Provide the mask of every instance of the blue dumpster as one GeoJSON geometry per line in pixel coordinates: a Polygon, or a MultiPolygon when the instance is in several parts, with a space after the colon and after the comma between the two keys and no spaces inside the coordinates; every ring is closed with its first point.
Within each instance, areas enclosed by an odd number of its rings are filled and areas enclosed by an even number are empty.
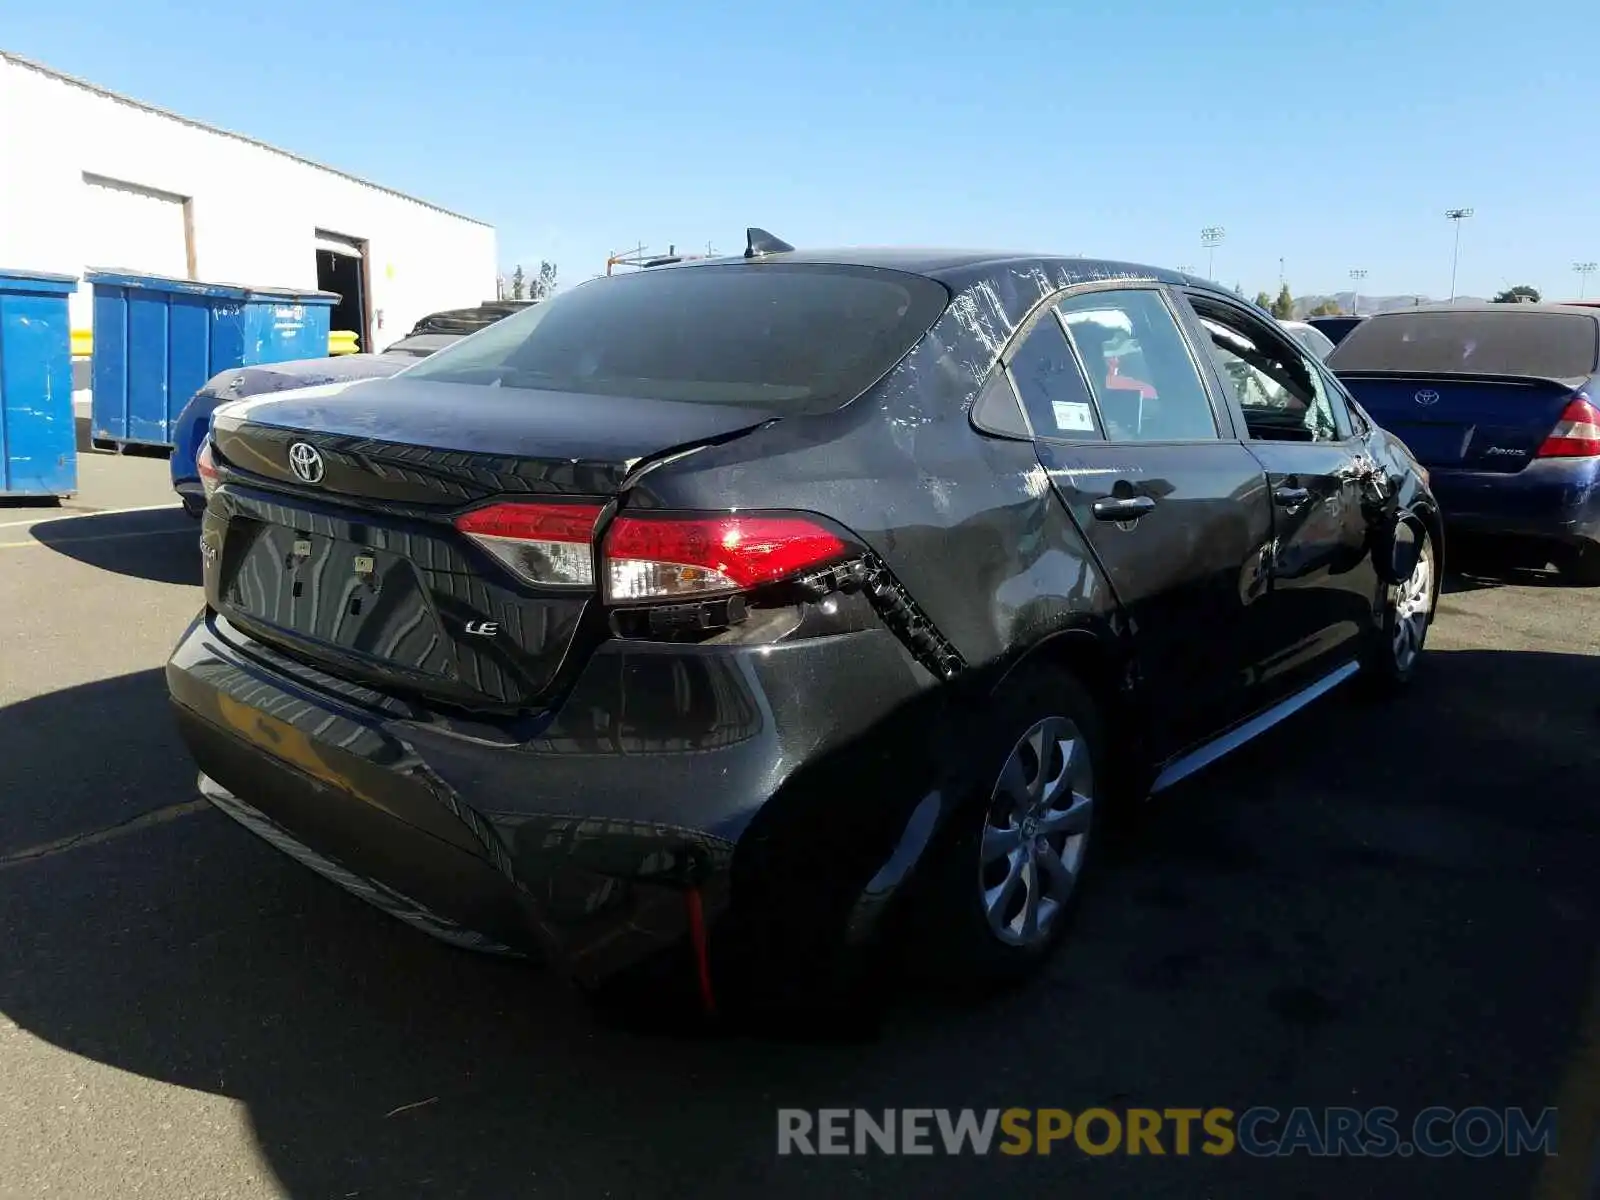
{"type": "Polygon", "coordinates": [[[95,444],[121,448],[127,445],[173,446],[175,420],[189,399],[217,373],[233,368],[327,355],[331,309],[339,298],[333,293],[204,283],[114,271],[91,270],[85,275],[93,287],[92,437],[95,444]]]}
{"type": "Polygon", "coordinates": [[[78,285],[72,276],[0,269],[0,496],[69,496],[77,490],[76,436],[72,395],[71,345],[68,298],[78,285]]]}

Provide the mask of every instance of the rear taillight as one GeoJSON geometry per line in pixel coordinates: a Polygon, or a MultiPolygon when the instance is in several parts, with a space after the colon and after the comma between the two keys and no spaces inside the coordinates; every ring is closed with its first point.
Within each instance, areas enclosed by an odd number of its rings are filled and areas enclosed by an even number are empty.
{"type": "Polygon", "coordinates": [[[595,504],[500,503],[468,512],[455,519],[455,526],[524,581],[544,586],[593,587],[594,581],[592,544],[595,525],[602,508],[595,504]]]}
{"type": "Polygon", "coordinates": [[[724,515],[685,517],[624,515],[613,521],[604,540],[605,598],[612,602],[683,598],[738,591],[772,583],[836,562],[851,552],[847,543],[825,527],[805,517],[786,515],[724,515]]]}
{"type": "Polygon", "coordinates": [[[1585,393],[1578,393],[1570,401],[1552,432],[1537,451],[1537,457],[1587,457],[1600,456],[1600,413],[1585,393]]]}
{"type": "MultiPolygon", "coordinates": [[[[747,590],[832,564],[849,555],[852,547],[835,533],[811,519],[796,515],[622,515],[607,530],[601,555],[604,597],[609,603],[685,599],[747,590]]],[[[469,511],[456,519],[455,526],[522,579],[541,586],[590,587],[594,582],[592,542],[601,506],[589,504],[507,502],[469,511]]]]}
{"type": "Polygon", "coordinates": [[[208,502],[220,484],[220,473],[216,465],[211,439],[208,437],[203,440],[196,457],[196,471],[204,494],[208,502]]]}

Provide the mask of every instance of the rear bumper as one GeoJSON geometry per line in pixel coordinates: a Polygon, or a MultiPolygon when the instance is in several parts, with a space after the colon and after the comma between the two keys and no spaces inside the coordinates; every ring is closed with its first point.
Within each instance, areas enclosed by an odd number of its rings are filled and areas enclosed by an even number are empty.
{"type": "Polygon", "coordinates": [[[197,518],[203,515],[207,501],[203,487],[198,478],[174,481],[174,490],[179,497],[187,514],[197,518]]]}
{"type": "Polygon", "coordinates": [[[1461,532],[1536,538],[1566,543],[1600,540],[1600,459],[1549,459],[1534,461],[1516,473],[1479,472],[1432,468],[1430,486],[1447,523],[1461,532]]]}
{"type": "Polygon", "coordinates": [[[535,730],[517,734],[428,718],[396,701],[289,661],[207,612],[192,625],[168,662],[167,678],[182,734],[203,775],[202,793],[252,831],[368,900],[448,941],[550,956],[584,984],[597,985],[687,948],[686,888],[697,888],[710,923],[713,967],[742,966],[777,953],[802,972],[843,944],[866,943],[930,837],[938,799],[917,763],[930,763],[928,708],[940,695],[887,631],[872,630],[767,647],[692,647],[612,642],[597,650],[564,703],[535,730]]]}

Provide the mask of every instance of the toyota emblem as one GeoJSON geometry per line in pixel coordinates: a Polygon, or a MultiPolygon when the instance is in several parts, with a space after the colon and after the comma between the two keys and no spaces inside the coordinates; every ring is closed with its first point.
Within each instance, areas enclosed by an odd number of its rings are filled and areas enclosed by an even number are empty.
{"type": "Polygon", "coordinates": [[[1440,398],[1440,394],[1436,391],[1431,389],[1424,389],[1416,392],[1414,396],[1414,400],[1418,405],[1426,407],[1432,406],[1438,402],[1440,398]]]}
{"type": "Polygon", "coordinates": [[[322,456],[315,447],[305,441],[298,441],[291,444],[288,451],[289,465],[294,475],[302,482],[313,485],[319,483],[324,476],[325,466],[322,456]]]}

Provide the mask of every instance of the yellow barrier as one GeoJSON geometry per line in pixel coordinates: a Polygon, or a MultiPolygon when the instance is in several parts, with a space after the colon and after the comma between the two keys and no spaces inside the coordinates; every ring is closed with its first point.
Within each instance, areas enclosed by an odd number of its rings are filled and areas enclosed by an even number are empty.
{"type": "MultiPolygon", "coordinates": [[[[360,353],[359,336],[353,331],[334,330],[330,332],[328,354],[332,356],[360,353]]],[[[73,357],[92,357],[93,343],[93,330],[71,330],[71,353],[73,357]]]]}

